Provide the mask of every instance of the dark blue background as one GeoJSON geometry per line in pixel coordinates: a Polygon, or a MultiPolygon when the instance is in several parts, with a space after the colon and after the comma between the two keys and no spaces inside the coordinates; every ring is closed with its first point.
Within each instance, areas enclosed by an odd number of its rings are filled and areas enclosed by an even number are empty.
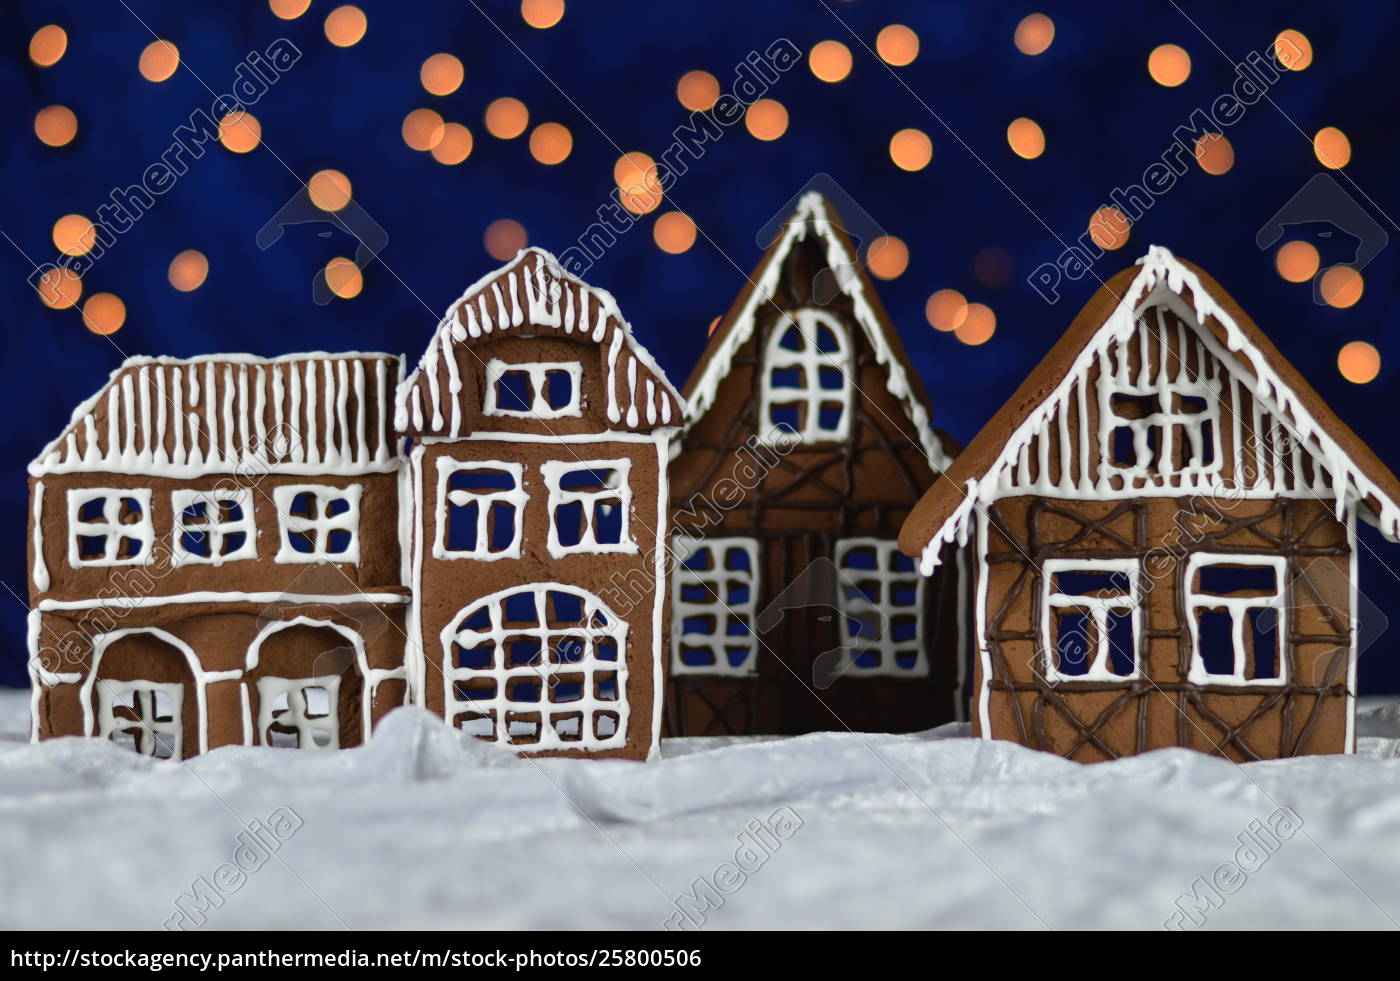
{"type": "MultiPolygon", "coordinates": [[[[364,40],[345,50],[327,43],[321,21],[336,4],[319,0],[297,21],[279,21],[262,2],[60,2],[4,4],[0,175],[5,191],[0,258],[6,422],[0,430],[1,579],[16,597],[0,595],[0,682],[24,683],[25,466],[125,355],[371,349],[419,356],[440,312],[471,282],[496,265],[481,246],[484,226],[506,216],[524,223],[531,242],[562,253],[610,194],[617,147],[659,155],[688,115],[674,98],[680,74],[706,68],[727,88],[743,56],[786,36],[803,50],[832,37],[856,53],[851,77],[836,86],[818,81],[804,65],[781,79],[771,94],[790,109],[791,127],[778,142],[761,143],[736,126],[675,186],[661,209],[690,212],[705,234],[681,257],[661,253],[644,218],[588,274],[615,295],[641,338],[679,385],[691,371],[712,318],[726,310],[760,253],[756,233],[815,173],[828,172],[887,231],[909,243],[910,269],[880,291],[933,397],[937,422],[965,442],[1012,391],[1099,284],[1093,276],[1071,284],[1053,308],[1024,285],[1024,275],[1077,236],[1114,187],[1134,181],[1170,145],[1172,129],[1231,85],[1234,59],[1267,49],[1280,29],[1298,28],[1313,41],[1314,65],[1287,76],[1229,132],[1237,163],[1224,177],[1192,170],[1134,227],[1130,244],[1094,268],[1104,279],[1158,242],[1203,265],[1225,285],[1346,420],[1392,465],[1400,465],[1390,340],[1400,329],[1394,303],[1399,241],[1368,266],[1363,300],[1345,312],[1314,305],[1308,287],[1286,283],[1254,243],[1255,231],[1317,171],[1309,136],[1331,124],[1350,135],[1355,157],[1345,173],[1374,200],[1366,208],[1395,236],[1394,171],[1397,7],[1371,3],[1088,3],[802,2],[570,2],[562,23],[544,32],[524,25],[516,2],[360,2],[370,23],[364,40]],[[87,332],[77,311],[46,310],[25,283],[32,262],[52,259],[51,224],[69,211],[93,217],[112,187],[130,185],[170,145],[173,130],[212,98],[187,67],[216,91],[225,91],[241,58],[283,35],[304,55],[255,107],[265,145],[245,156],[214,146],[87,275],[84,294],[113,291],[128,304],[127,326],[108,340],[87,332]],[[267,252],[254,246],[255,232],[322,167],[346,172],[359,202],[391,238],[356,300],[314,305],[311,277],[331,256],[351,254],[353,240],[319,226],[296,227],[267,252]],[[523,99],[534,123],[554,119],[574,133],[573,156],[556,168],[533,162],[524,139],[497,141],[480,124],[485,105],[503,94],[523,99]],[[466,163],[450,168],[404,146],[399,128],[406,113],[426,105],[472,129],[476,146],[466,163]],[[994,308],[998,334],[976,349],[929,328],[922,313],[928,294],[949,285],[994,308]],[[870,46],[884,24],[905,22],[921,35],[921,54],[898,74],[986,164],[985,168],[842,24],[870,46]],[[1344,382],[1334,366],[1337,349],[1354,338],[1374,343],[1386,359],[1379,379],[1363,387],[1344,382]],[[446,98],[427,96],[417,80],[420,62],[437,51],[455,52],[467,66],[464,86],[446,98]],[[896,170],[886,152],[890,134],[912,125],[933,138],[934,162],[918,174],[896,170]],[[1193,55],[1191,79],[1175,90],[1154,85],[1145,70],[1148,52],[1170,41],[1193,55]],[[43,147],[31,131],[34,112],[54,102],[73,108],[81,128],[70,147],[43,147]],[[182,70],[161,85],[144,81],[135,66],[152,33],[179,45],[182,70]],[[1011,43],[1017,21],[1039,8],[1056,21],[1055,43],[1043,56],[1025,57],[1011,43]],[[210,279],[194,294],[177,293],[165,279],[170,258],[190,247],[210,257],[210,279]],[[30,65],[25,50],[33,30],[53,21],[69,31],[68,54],[49,70],[30,65]],[[1049,149],[1035,162],[1014,157],[1003,136],[1008,121],[1024,114],[1043,125],[1049,149]],[[1004,290],[978,285],[972,259],[988,245],[1010,251],[1017,274],[1004,290]],[[577,105],[576,109],[488,20],[488,14],[577,105]]],[[[1384,611],[1400,609],[1400,550],[1365,531],[1361,587],[1384,611]]],[[[1363,691],[1400,691],[1400,667],[1388,634],[1361,661],[1363,691]]]]}

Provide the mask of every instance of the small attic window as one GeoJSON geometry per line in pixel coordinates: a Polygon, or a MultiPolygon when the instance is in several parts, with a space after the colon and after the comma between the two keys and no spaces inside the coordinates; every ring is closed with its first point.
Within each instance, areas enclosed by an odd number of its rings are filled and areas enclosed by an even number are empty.
{"type": "Polygon", "coordinates": [[[581,388],[582,366],[576,362],[544,362],[510,363],[493,358],[485,367],[483,411],[486,415],[522,418],[549,419],[581,415],[581,388]]]}
{"type": "Polygon", "coordinates": [[[850,431],[852,407],[850,344],[846,328],[833,314],[814,308],[804,308],[783,316],[772,328],[760,379],[760,438],[771,443],[794,437],[802,442],[840,441],[846,439],[850,431]]]}
{"type": "Polygon", "coordinates": [[[1135,471],[1143,475],[1212,469],[1218,459],[1216,422],[1219,412],[1218,405],[1205,385],[1183,379],[1160,391],[1154,389],[1112,391],[1108,397],[1108,413],[1103,425],[1103,456],[1110,466],[1119,470],[1135,471]]]}

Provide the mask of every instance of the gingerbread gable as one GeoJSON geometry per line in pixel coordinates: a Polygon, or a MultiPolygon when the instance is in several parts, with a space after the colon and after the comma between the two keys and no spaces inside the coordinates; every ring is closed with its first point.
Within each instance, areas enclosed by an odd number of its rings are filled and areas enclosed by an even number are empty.
{"type": "Polygon", "coordinates": [[[966,544],[977,511],[995,500],[1020,494],[1067,499],[1118,499],[1212,495],[1332,499],[1338,517],[1352,503],[1390,539],[1400,539],[1400,482],[1332,411],[1231,298],[1206,273],[1155,246],[1138,264],[1107,282],[1019,390],[924,497],[901,531],[901,549],[920,558],[923,573],[932,573],[944,544],[966,544]]]}
{"type": "Polygon", "coordinates": [[[207,474],[276,472],[305,474],[385,472],[398,468],[399,456],[389,414],[392,393],[402,371],[400,358],[380,353],[330,354],[317,352],[271,358],[223,354],[185,359],[128,357],[99,392],[78,407],[66,429],[29,465],[30,476],[88,472],[143,474],[155,471],[172,478],[189,478],[207,474]]]}
{"type": "MultiPolygon", "coordinates": [[[[928,397],[884,312],[855,249],[830,205],[819,193],[804,194],[779,237],[750,278],[748,286],[717,328],[685,388],[687,409],[681,436],[715,406],[721,382],[730,374],[737,353],[754,334],[764,308],[778,295],[786,261],[796,245],[811,237],[819,242],[836,288],[850,299],[854,316],[885,374],[886,388],[899,402],[917,434],[919,445],[933,468],[944,471],[953,459],[932,427],[928,397]]],[[[673,443],[673,454],[680,452],[680,439],[673,443]]]]}
{"type": "Polygon", "coordinates": [[[506,336],[558,338],[586,343],[595,347],[605,404],[598,407],[602,428],[643,432],[679,424],[683,411],[681,399],[650,354],[635,340],[612,295],[567,273],[550,253],[536,247],[522,250],[509,264],[477,281],[450,307],[417,367],[399,389],[395,423],[400,432],[419,437],[461,438],[469,433],[472,408],[482,404],[476,391],[488,366],[471,348],[479,343],[506,336]]]}

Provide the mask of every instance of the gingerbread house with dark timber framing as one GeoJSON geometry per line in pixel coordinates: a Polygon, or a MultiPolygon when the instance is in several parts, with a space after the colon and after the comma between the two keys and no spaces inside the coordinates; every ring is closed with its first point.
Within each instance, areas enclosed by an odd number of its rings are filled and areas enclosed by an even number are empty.
{"type": "Polygon", "coordinates": [[[932,575],[955,544],[969,552],[974,573],[973,732],[1090,762],[1168,746],[1190,747],[1239,761],[1354,750],[1357,641],[1356,518],[1360,515],[1393,541],[1400,536],[1400,483],[1385,465],[1343,424],[1238,305],[1205,272],[1155,246],[1138,265],[1115,276],[1098,292],[1027,380],[923,498],[901,531],[900,546],[932,575]]]}
{"type": "Polygon", "coordinates": [[[950,569],[926,583],[896,545],[897,531],[924,489],[950,464],[956,447],[931,425],[930,403],[837,215],[819,194],[804,195],[726,316],[719,322],[684,392],[688,411],[673,445],[670,469],[675,530],[668,719],[670,735],[793,734],[819,730],[912,731],[952,720],[957,715],[959,602],[956,552],[949,556],[950,569]]]}

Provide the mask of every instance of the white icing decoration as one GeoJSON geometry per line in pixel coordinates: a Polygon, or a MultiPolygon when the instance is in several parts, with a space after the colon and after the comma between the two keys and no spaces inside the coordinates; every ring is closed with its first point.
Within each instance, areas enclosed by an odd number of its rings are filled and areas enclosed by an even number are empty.
{"type": "Polygon", "coordinates": [[[749,537],[711,537],[699,539],[677,534],[672,542],[674,558],[672,589],[671,669],[672,675],[691,675],[752,677],[757,674],[758,637],[755,622],[760,581],[758,541],[749,537]],[[685,664],[682,656],[682,648],[701,649],[713,659],[711,664],[685,664]],[[730,551],[739,551],[746,557],[748,569],[729,569],[727,561],[730,551]],[[746,626],[747,632],[742,637],[727,634],[728,623],[736,618],[746,626]],[[708,620],[712,630],[687,630],[687,620],[708,620]],[[732,589],[747,590],[747,600],[735,601],[732,597],[732,589]],[[730,656],[731,652],[743,652],[743,656],[736,665],[730,656]],[[705,594],[703,598],[686,599],[687,591],[705,594]],[[708,567],[699,569],[689,568],[697,563],[708,567]]]}
{"type": "Polygon", "coordinates": [[[33,523],[32,542],[34,557],[32,572],[32,580],[37,592],[46,592],[50,588],[51,580],[44,554],[43,515],[43,505],[45,485],[40,481],[35,484],[33,495],[32,516],[33,523]]]}
{"type": "Polygon", "coordinates": [[[331,675],[313,678],[291,679],[267,676],[256,679],[259,706],[256,734],[259,745],[272,746],[270,728],[275,724],[296,729],[297,748],[308,750],[339,748],[338,704],[340,676],[331,675]],[[307,689],[313,689],[324,694],[328,703],[326,711],[313,713],[307,689]],[[287,705],[279,710],[278,699],[285,696],[287,705]],[[325,734],[326,741],[318,744],[317,733],[325,734]]]}
{"type": "Polygon", "coordinates": [[[299,484],[274,487],[273,496],[279,519],[280,547],[274,561],[280,564],[293,563],[323,563],[327,562],[360,564],[359,516],[363,485],[353,484],[343,487],[315,484],[299,484]],[[291,509],[297,497],[304,494],[310,495],[315,509],[314,516],[292,515],[291,509]],[[348,546],[342,551],[328,551],[333,532],[347,532],[350,537],[348,546]],[[312,550],[307,552],[298,551],[291,543],[293,534],[306,535],[311,539],[312,550]],[[335,502],[343,502],[348,506],[343,512],[332,515],[327,510],[335,502]]]}
{"type": "Polygon", "coordinates": [[[1040,670],[1048,682],[1128,682],[1142,677],[1142,596],[1139,559],[1133,558],[1113,559],[1064,558],[1044,560],[1041,567],[1040,586],[1041,620],[1040,643],[1043,660],[1040,670]],[[1092,636],[1095,646],[1086,670],[1078,674],[1060,672],[1056,656],[1056,640],[1052,635],[1057,608],[1083,612],[1093,623],[1092,636]],[[1127,577],[1126,587],[1117,595],[1102,596],[1067,593],[1052,588],[1059,573],[1117,573],[1127,577]],[[1113,672],[1110,654],[1111,640],[1107,621],[1112,613],[1128,613],[1131,623],[1133,671],[1121,674],[1113,672]]]}
{"type": "MultiPolygon", "coordinates": [[[[582,365],[577,362],[538,362],[510,363],[494,358],[485,365],[485,389],[483,401],[483,413],[492,416],[541,419],[550,419],[581,416],[581,391],[582,365]],[[502,407],[498,402],[498,383],[507,372],[521,372],[527,374],[532,395],[530,408],[522,410],[502,407]],[[547,398],[546,381],[549,372],[566,372],[570,379],[570,401],[559,408],[552,407],[547,398]]],[[[451,435],[460,435],[455,424],[451,435]]],[[[455,400],[456,407],[460,412],[460,400],[455,400]]]]}
{"type": "Polygon", "coordinates": [[[914,567],[912,560],[905,560],[895,541],[865,537],[838,540],[834,552],[834,562],[842,574],[837,591],[838,608],[841,615],[843,656],[835,670],[841,676],[853,679],[876,676],[925,677],[930,673],[926,650],[924,616],[926,579],[914,567]],[[895,617],[913,616],[915,628],[911,636],[897,639],[895,635],[895,617]],[[876,617],[877,636],[865,636],[857,631],[860,617],[876,617]],[[875,569],[852,565],[852,556],[861,551],[873,552],[875,569]],[[913,591],[912,601],[895,601],[896,587],[913,591]],[[862,654],[875,655],[875,664],[862,664],[859,659],[862,654]],[[902,561],[909,561],[909,569],[902,571],[894,567],[902,561]],[[907,659],[912,653],[913,659],[907,666],[899,661],[901,654],[907,659]],[[863,593],[867,588],[875,594],[873,600],[863,593]]]}
{"type": "Polygon", "coordinates": [[[172,491],[171,499],[173,518],[172,564],[190,564],[209,564],[218,566],[228,561],[256,558],[256,529],[252,488],[219,488],[205,491],[186,489],[172,491]],[[188,551],[185,541],[185,532],[204,533],[210,555],[204,556],[188,551]],[[226,540],[237,533],[244,536],[242,545],[224,555],[223,547],[226,540]],[[236,506],[241,512],[241,518],[224,521],[224,505],[236,506]],[[186,511],[202,504],[204,517],[186,520],[186,511]]]}
{"type": "Polygon", "coordinates": [[[524,488],[524,464],[491,460],[455,460],[441,456],[437,460],[437,510],[433,557],[440,560],[467,559],[490,561],[508,558],[518,558],[522,556],[524,511],[530,497],[524,488]],[[445,540],[450,507],[464,507],[473,503],[477,505],[475,550],[449,549],[445,540]],[[465,470],[494,470],[510,475],[514,482],[512,488],[477,492],[447,489],[450,475],[465,470]],[[497,551],[490,550],[490,515],[493,502],[511,505],[514,509],[512,542],[507,548],[497,551]]]}
{"type": "Polygon", "coordinates": [[[630,532],[632,492],[630,485],[631,458],[607,460],[546,461],[539,466],[548,491],[549,532],[547,550],[553,558],[574,554],[637,553],[638,547],[630,532]],[[584,521],[580,542],[564,546],[559,540],[556,513],[559,506],[580,503],[584,521]],[[621,510],[621,534],[618,543],[602,543],[597,540],[594,525],[595,506],[618,506],[621,510]],[[567,475],[577,471],[612,471],[616,483],[600,490],[563,489],[560,481],[567,475]]]}
{"type": "Polygon", "coordinates": [[[786,326],[779,325],[772,331],[759,373],[760,413],[759,439],[769,443],[783,443],[792,431],[775,423],[773,413],[780,406],[799,404],[800,425],[794,429],[801,442],[844,441],[849,436],[852,411],[853,381],[850,347],[845,328],[835,316],[818,308],[803,308],[783,317],[786,326]],[[800,374],[797,385],[776,385],[773,380],[774,371],[795,371],[800,374]],[[834,403],[840,408],[835,426],[822,425],[821,407],[834,403]],[[825,353],[819,350],[819,327],[830,330],[837,350],[825,353]],[[821,368],[840,372],[840,388],[822,388],[821,368]],[[790,339],[796,343],[796,350],[783,344],[790,339]]]}
{"type": "Polygon", "coordinates": [[[1244,634],[1249,628],[1246,618],[1249,610],[1274,610],[1274,636],[1284,638],[1287,620],[1287,559],[1280,555],[1193,552],[1187,558],[1185,577],[1187,593],[1185,615],[1191,639],[1191,660],[1187,678],[1191,683],[1199,685],[1257,686],[1276,687],[1287,684],[1288,659],[1281,644],[1275,661],[1277,677],[1250,678],[1246,677],[1247,644],[1244,634]],[[1274,589],[1273,595],[1257,596],[1214,595],[1196,592],[1197,574],[1204,567],[1214,565],[1263,567],[1273,569],[1274,589]],[[1207,609],[1223,609],[1229,613],[1232,628],[1233,670],[1229,675],[1208,673],[1201,653],[1198,613],[1207,609]]]}
{"type": "Polygon", "coordinates": [[[134,738],[136,752],[141,756],[156,757],[162,748],[167,750],[169,758],[182,759],[183,726],[182,715],[184,685],[174,683],[160,683],[142,680],[126,681],[103,679],[97,683],[97,738],[108,739],[117,733],[130,733],[134,738]],[[127,707],[137,715],[136,719],[115,716],[118,701],[130,694],[132,704],[127,707]]]}
{"type": "Polygon", "coordinates": [[[154,531],[152,511],[152,491],[148,489],[90,488],[68,490],[67,502],[68,522],[68,560],[72,568],[150,565],[153,555],[154,531]],[[79,537],[100,538],[104,541],[102,555],[94,558],[82,558],[79,537]],[[122,500],[136,501],[140,511],[139,521],[121,523],[122,500]],[[84,521],[78,516],[82,507],[91,502],[101,502],[101,517],[84,521]],[[124,538],[139,543],[139,549],[130,557],[122,558],[118,555],[124,538]]]}

